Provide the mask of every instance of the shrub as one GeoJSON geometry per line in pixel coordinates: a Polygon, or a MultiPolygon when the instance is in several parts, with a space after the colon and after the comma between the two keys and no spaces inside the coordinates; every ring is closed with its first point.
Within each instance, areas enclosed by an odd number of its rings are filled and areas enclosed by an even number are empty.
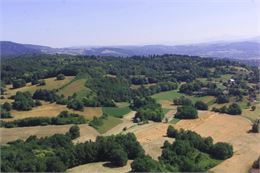
{"type": "Polygon", "coordinates": [[[38,100],[35,101],[35,106],[41,106],[43,104],[38,100]]]}
{"type": "Polygon", "coordinates": [[[77,125],[73,125],[75,126],[70,127],[69,132],[70,133],[68,133],[70,137],[72,140],[78,138],[80,135],[80,129],[77,125]]]}
{"type": "Polygon", "coordinates": [[[43,86],[47,84],[46,83],[44,79],[40,80],[39,79],[38,84],[39,86],[43,86]]]}
{"type": "Polygon", "coordinates": [[[186,105],[189,106],[187,105],[192,105],[192,101],[189,99],[183,96],[180,97],[173,100],[174,105],[186,105]]]}
{"type": "Polygon", "coordinates": [[[213,147],[212,152],[212,154],[215,158],[224,160],[225,159],[230,158],[233,154],[233,149],[232,145],[231,145],[227,143],[221,142],[216,143],[213,147]]]}
{"type": "Polygon", "coordinates": [[[6,102],[5,102],[2,107],[4,109],[7,111],[10,111],[12,107],[10,103],[6,102]]]}
{"type": "Polygon", "coordinates": [[[178,107],[177,109],[177,113],[175,114],[175,118],[184,119],[193,119],[198,118],[198,113],[196,109],[194,107],[190,106],[181,106],[183,107],[178,107]]]}
{"type": "Polygon", "coordinates": [[[250,108],[252,109],[250,110],[255,111],[256,107],[255,105],[250,108]]]}
{"type": "Polygon", "coordinates": [[[12,118],[13,117],[9,111],[1,110],[1,115],[0,113],[1,117],[2,118],[12,118]]]}
{"type": "Polygon", "coordinates": [[[64,80],[65,78],[64,74],[58,74],[56,77],[57,80],[64,80]]]}
{"type": "Polygon", "coordinates": [[[224,103],[228,103],[229,101],[229,100],[228,96],[223,95],[219,95],[218,97],[217,95],[216,103],[220,104],[224,103]]]}
{"type": "Polygon", "coordinates": [[[228,108],[227,113],[233,115],[240,115],[242,112],[242,110],[238,104],[235,103],[231,104],[228,108]]]}
{"type": "Polygon", "coordinates": [[[255,160],[252,166],[254,169],[259,169],[260,168],[259,164],[260,166],[260,155],[256,161],[255,160]]]}
{"type": "Polygon", "coordinates": [[[199,110],[208,110],[208,105],[205,103],[201,101],[197,101],[195,104],[195,108],[199,110]]]}
{"type": "Polygon", "coordinates": [[[260,120],[258,120],[254,122],[252,126],[252,132],[257,133],[259,133],[260,131],[260,120]]]}
{"type": "Polygon", "coordinates": [[[174,127],[170,125],[167,130],[167,136],[173,138],[175,138],[178,132],[174,127]]]}
{"type": "Polygon", "coordinates": [[[15,80],[12,82],[13,88],[18,88],[22,87],[26,85],[26,81],[22,79],[17,79],[19,80],[15,80]]]}

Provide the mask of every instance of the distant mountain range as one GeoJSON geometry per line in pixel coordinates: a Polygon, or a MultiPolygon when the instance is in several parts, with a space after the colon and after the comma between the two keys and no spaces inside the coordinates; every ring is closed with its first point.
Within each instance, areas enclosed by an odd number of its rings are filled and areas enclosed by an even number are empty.
{"type": "Polygon", "coordinates": [[[222,41],[224,42],[207,43],[180,45],[171,46],[163,45],[156,45],[134,46],[115,46],[93,47],[78,47],[58,48],[54,48],[46,46],[35,45],[27,44],[23,44],[7,41],[0,41],[1,51],[1,58],[5,58],[17,56],[25,54],[39,54],[43,53],[48,54],[59,54],[82,55],[87,55],[110,56],[118,56],[127,57],[136,55],[145,56],[151,55],[174,54],[181,54],[197,56],[208,57],[221,58],[240,59],[249,60],[256,59],[260,59],[260,41],[259,37],[254,39],[247,40],[230,42],[222,41]]]}

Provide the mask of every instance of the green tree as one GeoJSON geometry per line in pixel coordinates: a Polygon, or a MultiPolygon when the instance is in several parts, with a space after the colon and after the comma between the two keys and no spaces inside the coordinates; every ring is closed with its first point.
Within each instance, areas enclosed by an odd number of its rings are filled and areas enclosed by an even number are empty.
{"type": "Polygon", "coordinates": [[[75,139],[79,137],[80,135],[80,129],[77,125],[73,125],[75,126],[70,127],[69,132],[69,136],[72,138],[70,139],[75,139]]]}
{"type": "Polygon", "coordinates": [[[208,110],[208,105],[202,101],[197,101],[195,104],[195,108],[197,108],[199,110],[208,110]]]}
{"type": "Polygon", "coordinates": [[[159,162],[156,161],[151,158],[150,156],[146,155],[147,156],[139,157],[132,162],[131,164],[132,172],[161,172],[161,171],[160,167],[159,162]]]}
{"type": "Polygon", "coordinates": [[[5,111],[10,111],[12,107],[10,103],[6,102],[5,102],[2,107],[3,107],[3,109],[7,110],[5,111]]]}
{"type": "Polygon", "coordinates": [[[212,152],[212,154],[215,158],[224,160],[225,159],[230,158],[233,154],[233,149],[232,145],[229,144],[224,142],[220,142],[216,143],[213,147],[212,152]]]}
{"type": "Polygon", "coordinates": [[[175,114],[175,118],[184,119],[193,119],[198,118],[198,113],[196,109],[194,107],[190,106],[181,106],[183,107],[178,107],[177,109],[177,113],[175,114]]]}
{"type": "Polygon", "coordinates": [[[171,126],[168,126],[167,132],[167,136],[173,138],[175,138],[178,133],[178,130],[174,128],[174,127],[170,125],[171,126]]]}
{"type": "Polygon", "coordinates": [[[232,115],[240,115],[242,112],[242,110],[238,104],[234,103],[232,104],[228,107],[228,108],[227,112],[232,115]]]}
{"type": "Polygon", "coordinates": [[[117,148],[119,149],[113,149],[111,153],[110,159],[112,164],[115,166],[125,166],[127,162],[128,158],[127,157],[127,153],[121,148],[117,148]]]}
{"type": "Polygon", "coordinates": [[[20,92],[18,91],[15,96],[14,98],[13,107],[14,109],[28,111],[26,110],[31,110],[35,105],[35,103],[32,98],[31,94],[28,92],[20,92]]]}
{"type": "Polygon", "coordinates": [[[64,80],[65,78],[64,74],[58,74],[56,77],[57,80],[64,80]]]}
{"type": "Polygon", "coordinates": [[[252,109],[250,110],[255,111],[256,107],[255,105],[250,108],[252,109]]]}

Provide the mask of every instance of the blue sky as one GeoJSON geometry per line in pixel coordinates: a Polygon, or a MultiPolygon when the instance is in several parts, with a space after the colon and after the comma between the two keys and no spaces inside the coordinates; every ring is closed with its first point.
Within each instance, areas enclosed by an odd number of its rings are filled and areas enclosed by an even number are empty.
{"type": "Polygon", "coordinates": [[[260,35],[260,0],[0,0],[1,4],[1,40],[8,40],[23,43],[27,43],[45,45],[56,47],[73,46],[98,45],[132,45],[155,44],[177,44],[246,38],[260,35]]]}

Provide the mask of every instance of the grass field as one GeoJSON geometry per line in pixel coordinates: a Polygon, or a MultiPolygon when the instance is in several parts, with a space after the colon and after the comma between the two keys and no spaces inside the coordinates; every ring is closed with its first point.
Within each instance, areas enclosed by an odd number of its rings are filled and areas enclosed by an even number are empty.
{"type": "Polygon", "coordinates": [[[103,124],[102,125],[97,127],[96,130],[100,133],[102,134],[106,132],[122,122],[124,122],[120,119],[112,116],[108,116],[107,118],[103,120],[103,124]]]}
{"type": "Polygon", "coordinates": [[[173,119],[170,121],[170,124],[175,124],[181,120],[176,118],[171,118],[173,119]]]}
{"type": "Polygon", "coordinates": [[[194,103],[199,100],[200,100],[208,104],[212,104],[213,103],[215,98],[212,96],[204,96],[200,97],[196,96],[191,96],[181,93],[178,92],[178,90],[173,90],[171,91],[161,92],[153,95],[152,97],[158,101],[162,100],[166,100],[173,101],[173,99],[183,96],[184,96],[192,100],[193,102],[194,103]]]}
{"type": "Polygon", "coordinates": [[[49,90],[58,89],[65,85],[75,78],[75,76],[66,76],[64,80],[56,80],[56,77],[48,78],[44,79],[46,83],[46,85],[40,86],[35,85],[31,85],[31,83],[27,83],[26,86],[20,88],[14,89],[13,90],[11,85],[8,85],[7,87],[7,92],[6,90],[7,97],[9,97],[16,94],[17,91],[19,91],[23,92],[28,91],[32,93],[36,91],[38,89],[45,89],[49,90]]]}
{"type": "Polygon", "coordinates": [[[84,79],[78,79],[80,80],[75,80],[68,85],[63,88],[57,93],[62,94],[66,97],[71,96],[75,93],[77,93],[88,89],[85,86],[85,84],[86,80],[84,79]]]}
{"type": "Polygon", "coordinates": [[[253,122],[258,119],[260,119],[260,103],[259,103],[255,105],[256,107],[255,111],[252,111],[251,108],[245,109],[244,108],[242,112],[242,116],[243,116],[247,118],[253,122]]]}
{"type": "Polygon", "coordinates": [[[131,110],[129,107],[124,107],[120,108],[116,107],[102,107],[102,109],[103,113],[107,113],[106,114],[120,118],[121,118],[125,115],[129,113],[131,110]]]}
{"type": "Polygon", "coordinates": [[[65,110],[69,111],[70,112],[76,113],[85,117],[85,119],[90,120],[95,116],[98,117],[102,115],[102,111],[101,107],[86,107],[85,106],[84,111],[75,111],[66,107],[66,105],[59,105],[54,103],[42,102],[42,106],[36,107],[29,111],[19,111],[13,110],[12,109],[11,114],[15,117],[13,118],[4,119],[4,121],[10,121],[12,120],[25,118],[32,117],[55,117],[61,112],[65,110]]]}

